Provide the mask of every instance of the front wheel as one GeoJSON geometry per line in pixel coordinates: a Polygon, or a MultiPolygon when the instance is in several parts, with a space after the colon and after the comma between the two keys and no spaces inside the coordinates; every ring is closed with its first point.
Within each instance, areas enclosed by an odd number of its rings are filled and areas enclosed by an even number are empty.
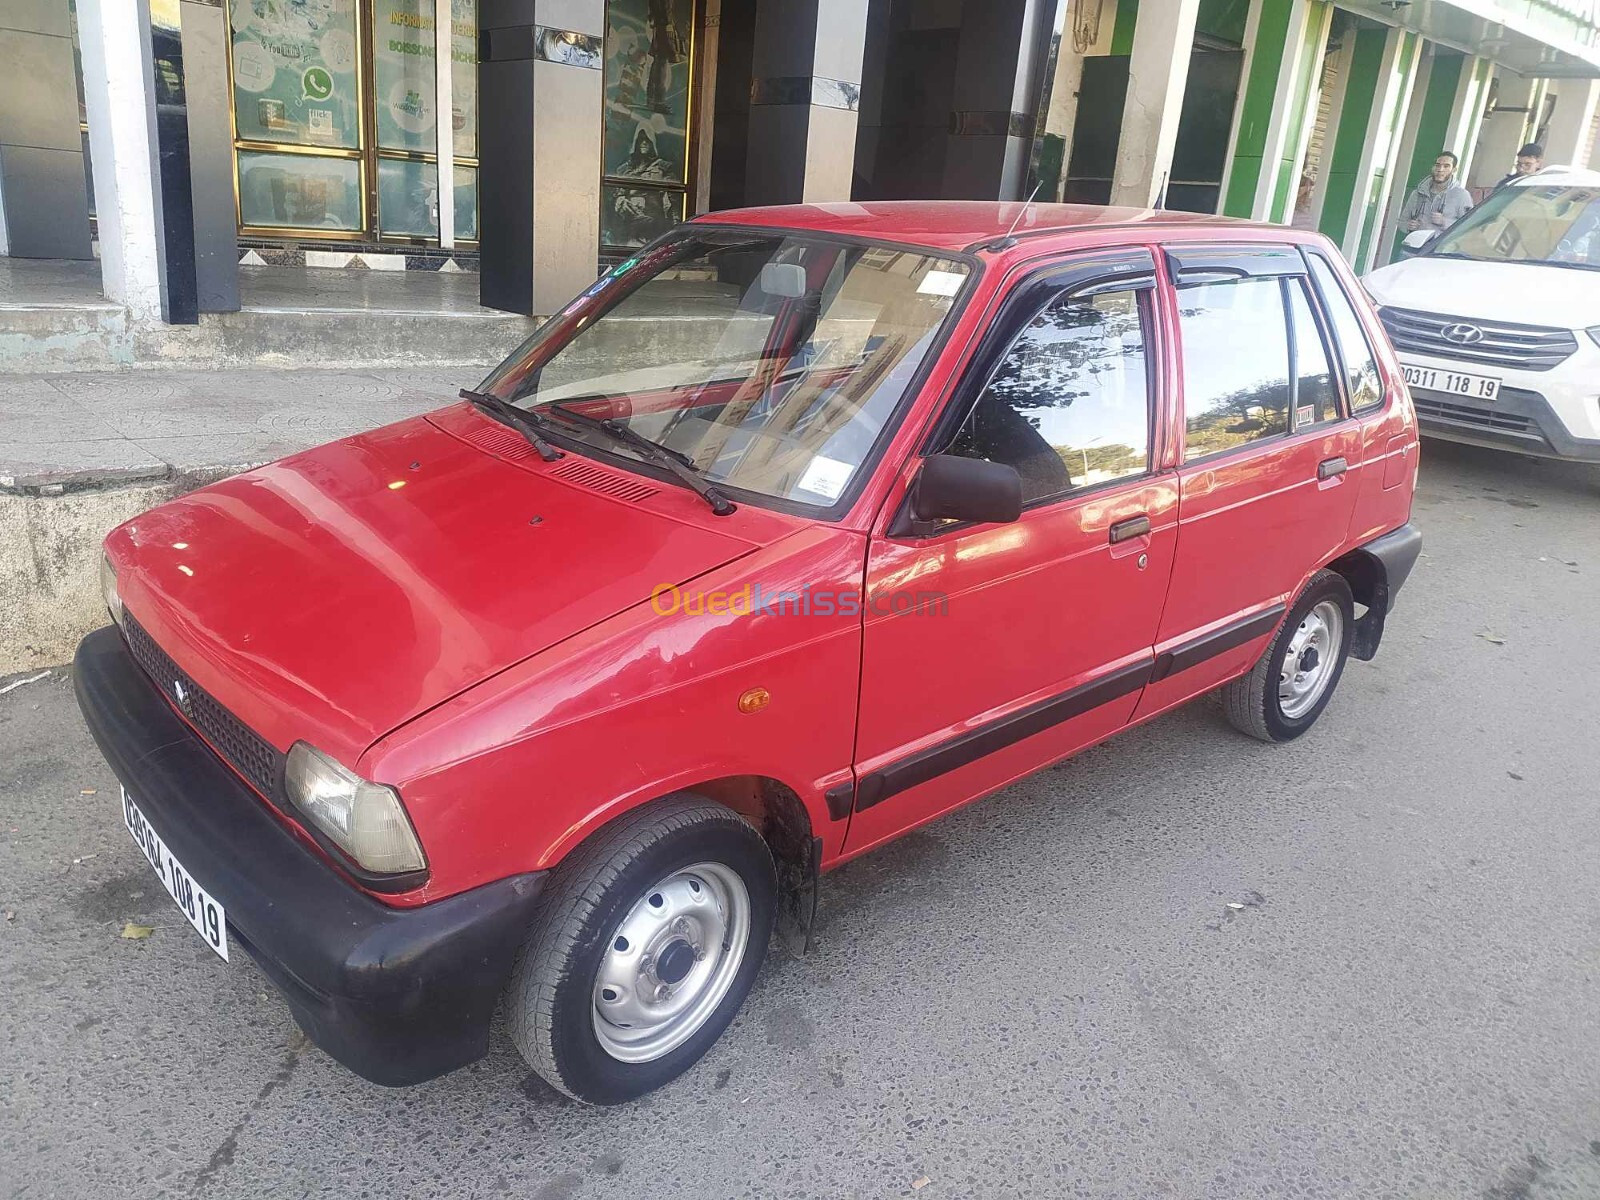
{"type": "Polygon", "coordinates": [[[647,805],[608,826],[557,866],[509,986],[507,1004],[512,1038],[536,1074],[571,1097],[598,1105],[625,1102],[664,1084],[691,1067],[725,1030],[749,991],[766,953],[774,918],[776,885],[772,856],[758,832],[734,812],[696,796],[681,795],[647,805]]]}
{"type": "Polygon", "coordinates": [[[1335,571],[1321,570],[1316,574],[1289,613],[1271,644],[1251,672],[1225,685],[1221,693],[1226,717],[1238,730],[1264,741],[1285,742],[1300,736],[1317,720],[1336,688],[1347,660],[1354,621],[1353,599],[1347,581],[1335,571]]]}

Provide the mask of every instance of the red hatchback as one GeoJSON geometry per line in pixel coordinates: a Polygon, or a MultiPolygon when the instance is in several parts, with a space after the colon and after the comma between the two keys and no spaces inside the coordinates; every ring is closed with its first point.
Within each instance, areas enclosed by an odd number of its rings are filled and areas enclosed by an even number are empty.
{"type": "Polygon", "coordinates": [[[1327,707],[1349,654],[1370,659],[1421,541],[1409,518],[1417,464],[1416,424],[1398,366],[1360,289],[1327,241],[1312,233],[1163,212],[977,202],[797,206],[721,214],[685,225],[623,263],[557,315],[461,404],[288,458],[163,504],[107,538],[104,585],[115,625],[85,639],[75,664],[87,724],[124,785],[124,819],[167,888],[214,951],[247,950],[280,989],[309,1037],[360,1074],[387,1085],[421,1081],[483,1056],[497,1004],[532,1067],[565,1093],[601,1104],[633,1098],[691,1066],[726,1027],[753,983],[775,924],[803,939],[821,873],[951,809],[1217,687],[1235,726],[1269,742],[1297,738],[1327,707]]]}

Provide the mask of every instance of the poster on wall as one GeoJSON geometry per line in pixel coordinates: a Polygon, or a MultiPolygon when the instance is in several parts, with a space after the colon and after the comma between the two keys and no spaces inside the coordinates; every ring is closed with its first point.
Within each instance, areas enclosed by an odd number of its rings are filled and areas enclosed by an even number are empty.
{"type": "Polygon", "coordinates": [[[352,149],[360,145],[360,116],[357,81],[356,0],[231,0],[232,62],[236,136],[246,140],[352,149]]]}
{"type": "Polygon", "coordinates": [[[435,44],[434,0],[373,0],[374,111],[378,146],[387,149],[433,152],[436,148],[437,113],[434,72],[435,44]]]}
{"type": "Polygon", "coordinates": [[[602,245],[621,249],[641,246],[684,219],[684,192],[675,189],[646,186],[631,186],[607,182],[602,185],[601,238],[602,245]]]}

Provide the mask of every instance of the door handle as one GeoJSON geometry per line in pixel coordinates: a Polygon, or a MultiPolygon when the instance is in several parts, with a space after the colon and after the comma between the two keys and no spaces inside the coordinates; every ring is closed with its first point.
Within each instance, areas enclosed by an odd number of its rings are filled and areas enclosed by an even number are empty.
{"type": "Polygon", "coordinates": [[[1343,475],[1348,469],[1348,463],[1344,457],[1335,457],[1320,461],[1317,470],[1317,481],[1323,481],[1343,475]]]}
{"type": "Polygon", "coordinates": [[[1108,542],[1114,545],[1133,538],[1148,535],[1151,530],[1151,522],[1146,514],[1112,523],[1108,531],[1108,542]]]}

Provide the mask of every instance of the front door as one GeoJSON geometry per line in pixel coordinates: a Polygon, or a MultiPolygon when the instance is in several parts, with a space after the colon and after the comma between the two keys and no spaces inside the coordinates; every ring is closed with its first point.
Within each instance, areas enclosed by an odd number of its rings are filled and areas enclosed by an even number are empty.
{"type": "Polygon", "coordinates": [[[1347,537],[1363,458],[1359,426],[1349,416],[1332,354],[1329,324],[1308,281],[1305,260],[1293,246],[1249,249],[1176,251],[1171,256],[1179,334],[1184,426],[1178,546],[1170,593],[1157,642],[1157,668],[1137,713],[1142,718],[1236,676],[1253,663],[1312,572],[1335,556],[1347,537]]]}
{"type": "Polygon", "coordinates": [[[1158,471],[1158,382],[1153,261],[1145,251],[1119,251],[1069,263],[1017,285],[925,451],[966,455],[1014,465],[1023,479],[1024,512],[1015,524],[953,527],[926,537],[877,535],[869,548],[854,813],[845,848],[856,853],[1112,733],[1128,722],[1146,678],[1174,552],[1177,490],[1173,474],[1158,471]]]}

